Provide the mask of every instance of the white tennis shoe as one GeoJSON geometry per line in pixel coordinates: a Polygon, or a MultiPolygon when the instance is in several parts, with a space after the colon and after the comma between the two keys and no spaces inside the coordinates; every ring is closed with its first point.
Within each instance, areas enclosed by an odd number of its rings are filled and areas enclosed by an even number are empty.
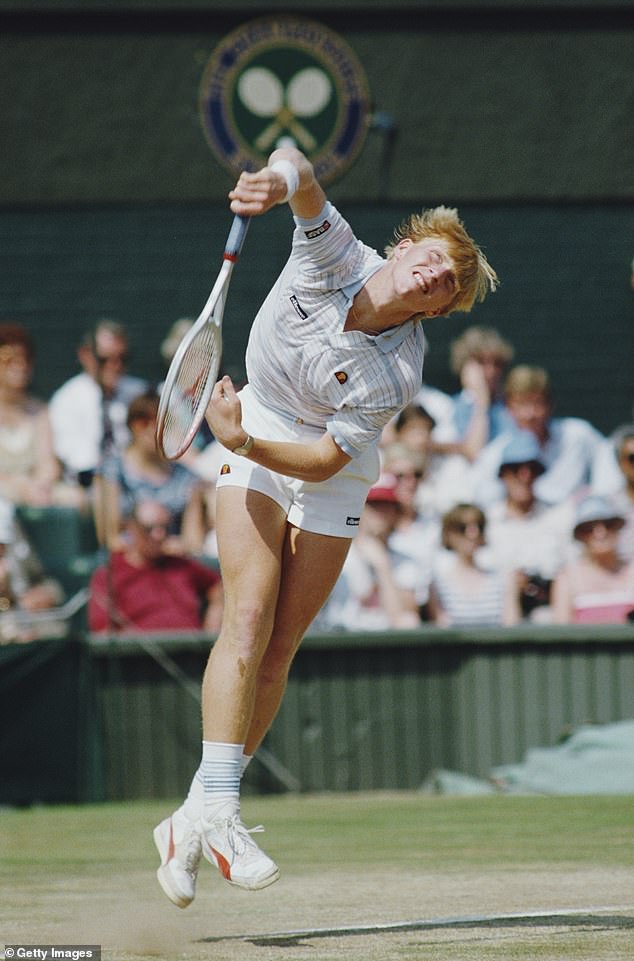
{"type": "Polygon", "coordinates": [[[161,864],[157,871],[157,877],[163,891],[174,904],[181,908],[185,908],[194,900],[197,876],[201,855],[201,843],[199,822],[190,820],[180,807],[174,814],[167,818],[156,827],[153,834],[155,843],[161,858],[161,864]]]}
{"type": "Polygon", "coordinates": [[[206,859],[217,867],[223,877],[230,883],[245,889],[254,890],[264,888],[278,880],[280,872],[276,864],[257,845],[251,835],[264,830],[261,825],[247,830],[237,813],[229,817],[221,818],[208,822],[203,819],[200,824],[201,828],[202,852],[206,859]]]}

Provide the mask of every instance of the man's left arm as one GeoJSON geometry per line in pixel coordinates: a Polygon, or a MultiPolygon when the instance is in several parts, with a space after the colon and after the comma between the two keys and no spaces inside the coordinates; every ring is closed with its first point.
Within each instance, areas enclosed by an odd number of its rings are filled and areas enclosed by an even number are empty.
{"type": "Polygon", "coordinates": [[[207,412],[207,420],[216,439],[228,449],[233,450],[244,446],[248,442],[251,446],[246,456],[251,460],[268,469],[284,475],[311,482],[319,482],[329,479],[344,467],[352,458],[339,447],[329,433],[325,432],[318,440],[310,443],[279,442],[250,437],[241,425],[241,404],[230,378],[226,376],[215,385],[207,412]]]}

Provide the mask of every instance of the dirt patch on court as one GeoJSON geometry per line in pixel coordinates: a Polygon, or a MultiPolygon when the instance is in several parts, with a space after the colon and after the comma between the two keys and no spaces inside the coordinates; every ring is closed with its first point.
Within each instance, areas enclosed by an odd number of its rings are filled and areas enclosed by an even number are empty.
{"type": "Polygon", "coordinates": [[[587,870],[571,867],[423,873],[386,870],[371,875],[338,869],[328,873],[289,874],[265,891],[247,893],[227,885],[203,864],[196,903],[183,912],[166,901],[150,873],[109,874],[106,886],[95,876],[60,882],[39,891],[30,911],[18,925],[3,931],[3,942],[102,944],[105,959],[117,960],[146,958],[236,961],[331,961],[345,956],[346,961],[408,961],[412,959],[519,961],[536,959],[586,961],[632,961],[634,928],[627,925],[634,915],[623,893],[634,891],[634,872],[626,869],[587,870]],[[533,919],[486,923],[484,917],[576,911],[584,911],[584,917],[571,917],[562,922],[533,919]],[[407,930],[380,930],[380,926],[408,924],[407,930]],[[433,923],[461,918],[462,924],[433,923]],[[480,919],[469,925],[463,922],[468,917],[480,919]],[[323,929],[343,929],[337,934],[323,929]]]}

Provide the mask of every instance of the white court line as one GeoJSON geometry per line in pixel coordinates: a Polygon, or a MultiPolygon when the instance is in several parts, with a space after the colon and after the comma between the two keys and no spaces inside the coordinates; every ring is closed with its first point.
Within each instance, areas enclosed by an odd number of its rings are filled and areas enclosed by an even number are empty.
{"type": "Polygon", "coordinates": [[[247,941],[324,938],[329,937],[395,932],[476,925],[486,925],[517,921],[534,921],[560,919],[564,922],[568,918],[598,915],[609,912],[634,912],[634,904],[614,906],[593,906],[582,908],[563,908],[546,911],[539,910],[505,914],[489,915],[471,915],[421,920],[371,924],[345,925],[334,927],[293,930],[245,935],[213,936],[197,940],[206,943],[234,940],[247,941]]]}

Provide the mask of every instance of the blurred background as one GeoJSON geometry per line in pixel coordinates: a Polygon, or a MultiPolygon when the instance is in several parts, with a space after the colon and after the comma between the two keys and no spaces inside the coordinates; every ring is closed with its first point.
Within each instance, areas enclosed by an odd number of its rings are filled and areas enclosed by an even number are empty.
{"type": "MultiPolygon", "coordinates": [[[[396,223],[411,210],[440,202],[456,206],[501,276],[502,288],[472,316],[427,323],[426,382],[453,393],[459,387],[448,365],[448,344],[471,322],[494,326],[516,346],[516,362],[542,365],[551,373],[558,414],[586,417],[605,433],[632,417],[632,272],[634,193],[634,12],[630,0],[398,0],[322,0],[321,4],[214,0],[0,0],[0,111],[3,149],[0,153],[0,316],[26,325],[35,337],[38,351],[34,391],[45,397],[78,369],[74,350],[82,332],[103,315],[123,321],[131,333],[130,371],[158,382],[165,373],[159,345],[176,318],[198,314],[216,274],[230,220],[226,196],[235,178],[210,147],[201,122],[199,96],[206,65],[223,38],[256,17],[289,14],[311,18],[343,38],[366,73],[369,101],[365,132],[353,163],[330,183],[329,194],[365,241],[381,251],[396,223]]],[[[225,369],[240,378],[247,335],[252,317],[288,252],[291,222],[287,207],[253,223],[226,310],[225,369]]]]}

